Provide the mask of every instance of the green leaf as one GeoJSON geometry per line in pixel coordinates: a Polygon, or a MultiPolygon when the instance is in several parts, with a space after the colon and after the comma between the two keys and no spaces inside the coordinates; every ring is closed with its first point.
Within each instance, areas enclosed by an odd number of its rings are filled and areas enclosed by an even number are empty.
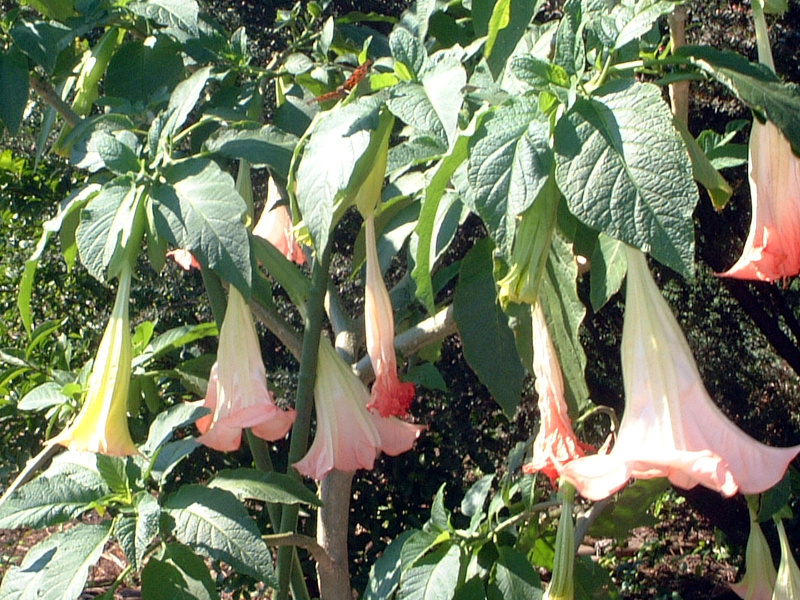
{"type": "Polygon", "coordinates": [[[412,275],[417,287],[416,295],[431,315],[435,312],[435,301],[431,276],[435,254],[435,243],[434,234],[439,205],[446,189],[454,172],[464,161],[468,157],[470,136],[460,136],[448,155],[440,161],[425,189],[425,193],[415,233],[418,239],[415,260],[415,264],[412,275]]]}
{"type": "Polygon", "coordinates": [[[204,338],[218,335],[218,329],[215,323],[200,323],[202,324],[180,326],[169,330],[155,338],[143,351],[140,355],[135,357],[133,363],[134,368],[138,366],[143,366],[177,349],[204,338]]]}
{"type": "Polygon", "coordinates": [[[423,69],[427,61],[427,53],[424,45],[420,39],[404,28],[398,27],[393,30],[389,37],[389,44],[392,56],[396,62],[400,62],[411,70],[412,75],[415,79],[423,69]]]}
{"type": "Polygon", "coordinates": [[[561,67],[571,76],[580,77],[584,72],[586,59],[583,38],[583,25],[582,4],[581,0],[566,0],[563,9],[564,14],[559,24],[555,35],[553,63],[561,67]]]}
{"type": "Polygon", "coordinates": [[[155,212],[156,225],[160,233],[177,247],[188,250],[205,266],[212,268],[238,288],[245,298],[249,297],[252,273],[248,235],[243,220],[246,209],[246,204],[236,190],[233,178],[211,160],[199,158],[191,158],[171,165],[163,174],[166,182],[153,187],[151,191],[152,198],[156,201],[155,212]]]}
{"type": "Polygon", "coordinates": [[[431,516],[425,528],[431,527],[434,531],[441,532],[447,532],[452,530],[450,519],[452,513],[445,507],[444,500],[445,490],[446,484],[442,484],[435,495],[431,507],[431,516]]]}
{"type": "Polygon", "coordinates": [[[48,22],[40,21],[28,22],[20,20],[11,28],[10,33],[17,47],[43,68],[47,74],[53,74],[59,54],[74,40],[74,33],[71,28],[56,22],[48,22]]]}
{"type": "Polygon", "coordinates": [[[659,521],[647,511],[657,499],[670,488],[668,480],[662,479],[636,479],[633,484],[625,488],[614,501],[600,516],[590,528],[590,535],[601,537],[612,537],[621,541],[628,537],[632,529],[642,526],[651,526],[659,521]]]}
{"type": "Polygon", "coordinates": [[[437,390],[445,392],[449,390],[446,383],[439,370],[435,365],[429,362],[423,362],[413,366],[408,370],[403,378],[404,381],[412,382],[425,388],[431,390],[437,390]]]}
{"type": "Polygon", "coordinates": [[[401,559],[401,552],[405,543],[410,536],[414,534],[415,530],[407,530],[402,533],[389,544],[370,568],[369,580],[361,600],[386,600],[392,597],[400,581],[402,564],[401,559]]]}
{"type": "Polygon", "coordinates": [[[87,580],[90,567],[99,559],[109,535],[109,524],[91,525],[81,523],[66,531],[53,534],[35,546],[27,553],[20,566],[13,566],[9,568],[0,586],[0,597],[4,600],[25,600],[35,598],[39,600],[76,600],[81,595],[87,580]]]}
{"type": "Polygon", "coordinates": [[[789,141],[795,154],[800,155],[800,121],[797,117],[800,112],[800,87],[791,83],[782,83],[772,71],[764,65],[750,62],[739,54],[728,51],[719,51],[709,47],[691,46],[684,46],[676,50],[676,56],[682,57],[724,85],[738,98],[755,111],[764,115],[778,127],[789,141]]]}
{"type": "Polygon", "coordinates": [[[271,172],[279,174],[284,180],[288,175],[289,168],[294,150],[298,142],[298,138],[271,125],[266,125],[258,129],[235,129],[229,128],[221,129],[209,138],[205,143],[206,150],[233,159],[243,159],[248,161],[253,168],[269,167],[271,172]]]}
{"type": "Polygon", "coordinates": [[[587,556],[580,556],[576,558],[574,569],[574,590],[575,600],[619,600],[620,595],[608,571],[587,556]]]}
{"type": "Polygon", "coordinates": [[[517,216],[531,206],[552,173],[553,157],[549,142],[549,126],[537,119],[541,116],[535,99],[521,97],[501,107],[486,117],[470,141],[470,154],[468,166],[468,176],[473,195],[474,209],[481,217],[500,251],[507,255],[511,252],[517,216]]]}
{"type": "Polygon", "coordinates": [[[495,43],[497,39],[498,34],[510,24],[510,16],[511,0],[497,0],[493,8],[491,16],[489,20],[487,38],[484,49],[484,54],[487,58],[490,57],[495,43]]]}
{"type": "Polygon", "coordinates": [[[154,44],[140,40],[133,40],[122,45],[110,60],[104,81],[105,96],[125,99],[134,105],[140,104],[146,107],[152,102],[165,100],[167,95],[184,77],[184,65],[179,45],[164,36],[157,36],[154,44]]]}
{"type": "Polygon", "coordinates": [[[69,18],[75,16],[74,0],[26,0],[21,3],[29,5],[46,17],[58,21],[65,21],[69,18]]]}
{"type": "Polygon", "coordinates": [[[118,177],[105,184],[99,193],[92,198],[81,212],[81,221],[76,233],[76,238],[82,264],[86,267],[90,274],[100,281],[106,281],[107,275],[106,270],[114,259],[120,255],[122,243],[133,222],[137,204],[138,195],[136,186],[132,179],[127,177],[118,177]]]}
{"type": "Polygon", "coordinates": [[[211,73],[211,67],[206,66],[197,70],[187,79],[182,81],[176,85],[170,96],[168,105],[165,113],[166,117],[160,131],[160,139],[164,140],[171,137],[178,132],[196,105],[211,73]]]}
{"type": "Polygon", "coordinates": [[[515,56],[511,64],[511,69],[515,77],[530,85],[535,89],[540,90],[545,90],[550,89],[554,86],[566,88],[569,88],[570,82],[569,75],[564,68],[558,65],[530,55],[515,56]]]}
{"type": "Polygon", "coordinates": [[[724,178],[716,169],[706,154],[681,120],[676,118],[674,124],[681,135],[688,150],[692,165],[692,169],[695,180],[705,187],[716,210],[724,208],[733,194],[733,190],[724,178]]]}
{"type": "Polygon", "coordinates": [[[29,81],[27,59],[18,49],[12,47],[6,52],[0,52],[0,89],[4,90],[0,98],[0,119],[6,127],[11,135],[16,135],[22,122],[24,111],[28,101],[29,81]]]}
{"type": "Polygon", "coordinates": [[[590,258],[591,269],[590,274],[590,301],[594,312],[598,311],[620,288],[627,272],[627,262],[624,249],[624,244],[602,233],[598,235],[596,246],[590,258]]]}
{"type": "Polygon", "coordinates": [[[120,543],[128,559],[137,571],[141,569],[145,553],[160,531],[161,508],[157,501],[150,493],[143,491],[135,495],[133,505],[135,511],[133,515],[127,516],[120,515],[114,522],[113,535],[120,543]]]}
{"type": "Polygon", "coordinates": [[[208,408],[191,404],[181,403],[171,407],[157,416],[151,425],[147,441],[139,448],[145,456],[150,456],[170,440],[175,429],[189,425],[210,412],[208,408]]]}
{"type": "Polygon", "coordinates": [[[672,0],[627,0],[613,8],[610,16],[604,19],[611,27],[616,34],[612,50],[616,50],[647,33],[661,16],[671,13],[677,4],[672,0]]]}
{"type": "Polygon", "coordinates": [[[99,486],[87,487],[82,481],[68,477],[50,477],[40,476],[15,491],[0,504],[0,528],[11,529],[18,527],[42,528],[74,519],[93,508],[93,503],[105,496],[106,490],[99,486]]]}
{"type": "Polygon", "coordinates": [[[495,475],[491,474],[484,476],[471,486],[465,495],[461,503],[461,512],[465,515],[470,517],[481,512],[486,499],[490,491],[495,475]]]}
{"type": "Polygon", "coordinates": [[[161,486],[163,486],[167,478],[174,468],[184,459],[193,453],[201,444],[193,438],[185,438],[165,444],[162,448],[155,460],[151,472],[153,479],[161,486]]]}
{"type": "Polygon", "coordinates": [[[543,596],[543,591],[538,575],[526,557],[521,553],[513,548],[502,546],[497,548],[499,556],[495,566],[494,579],[487,596],[491,599],[500,599],[513,598],[517,600],[540,600],[543,596]],[[492,592],[500,592],[498,596],[492,592]]]}
{"type": "Polygon", "coordinates": [[[401,82],[392,88],[388,104],[389,110],[403,121],[419,130],[423,134],[429,134],[447,147],[452,146],[457,135],[458,117],[462,102],[461,90],[467,82],[466,74],[461,64],[453,60],[441,60],[421,73],[421,83],[411,82],[401,82]]]}
{"type": "Polygon", "coordinates": [[[493,272],[492,243],[485,239],[476,243],[463,260],[453,301],[454,317],[462,339],[464,356],[470,366],[508,416],[512,415],[520,401],[525,372],[516,349],[513,333],[508,324],[508,319],[497,302],[493,272]]]}
{"type": "Polygon", "coordinates": [[[453,600],[486,600],[486,594],[483,581],[480,576],[475,575],[465,583],[457,589],[456,593],[453,597],[453,600]]]}
{"type": "Polygon", "coordinates": [[[460,569],[460,551],[458,546],[452,545],[447,549],[443,548],[423,558],[413,567],[404,573],[401,581],[401,585],[396,596],[397,600],[448,600],[452,598],[458,582],[458,576],[460,569]]]}
{"type": "Polygon", "coordinates": [[[17,405],[17,409],[25,411],[34,411],[59,405],[69,401],[69,397],[62,393],[62,386],[54,382],[47,382],[35,388],[26,394],[17,405]]]}
{"type": "Polygon", "coordinates": [[[192,552],[191,548],[178,544],[168,544],[163,553],[150,558],[142,574],[142,597],[151,600],[218,600],[219,596],[215,584],[203,559],[192,552]]]}
{"type": "Polygon", "coordinates": [[[585,379],[586,357],[580,342],[579,331],[586,310],[577,293],[577,269],[570,246],[556,230],[554,235],[545,273],[540,290],[540,299],[550,335],[560,360],[565,387],[565,395],[570,414],[574,417],[580,415],[589,404],[589,393],[585,379]]]}
{"type": "Polygon", "coordinates": [[[758,521],[762,523],[772,519],[789,501],[792,494],[791,478],[788,472],[775,486],[761,494],[759,510],[758,511],[758,521]]]}
{"type": "Polygon", "coordinates": [[[337,204],[349,193],[355,193],[353,177],[358,163],[363,158],[371,163],[373,156],[365,156],[372,138],[372,133],[379,128],[381,105],[376,99],[355,101],[337,110],[328,112],[317,122],[299,165],[296,178],[296,193],[301,212],[316,249],[320,252],[327,244],[330,232],[334,224],[334,212],[337,204]]]}
{"type": "Polygon", "coordinates": [[[323,505],[316,495],[295,478],[276,472],[265,473],[251,468],[241,468],[233,470],[222,470],[208,483],[208,487],[226,490],[232,493],[241,500],[252,499],[270,503],[289,504],[303,503],[319,507],[323,505]]]}
{"type": "Polygon", "coordinates": [[[159,25],[180,30],[194,36],[198,36],[198,25],[199,5],[193,0],[149,0],[145,2],[133,2],[127,5],[128,10],[152,20],[159,25]]]}
{"type": "Polygon", "coordinates": [[[694,228],[692,218],[698,195],[691,173],[691,163],[680,136],[672,125],[672,116],[657,85],[623,82],[608,87],[605,94],[588,99],[580,99],[566,115],[559,120],[555,131],[556,179],[572,213],[587,225],[652,254],[660,262],[685,275],[692,274],[694,267],[694,228]]]}
{"type": "Polygon", "coordinates": [[[433,548],[450,539],[450,537],[448,533],[443,534],[420,530],[416,530],[408,537],[400,550],[400,560],[402,567],[402,572],[406,572],[411,568],[426,554],[433,548]]]}
{"type": "Polygon", "coordinates": [[[503,71],[509,58],[514,52],[520,40],[527,30],[529,24],[543,3],[541,0],[510,0],[473,0],[473,16],[476,36],[492,36],[494,40],[486,60],[492,76],[496,80],[503,71]],[[504,20],[503,13],[508,14],[508,22],[506,26],[500,27],[504,20]]]}
{"type": "Polygon", "coordinates": [[[175,520],[173,532],[178,541],[211,558],[225,562],[238,571],[256,578],[273,586],[277,585],[273,575],[272,557],[256,525],[243,505],[229,492],[219,489],[213,489],[198,485],[186,485],[167,499],[163,509],[175,520]]]}

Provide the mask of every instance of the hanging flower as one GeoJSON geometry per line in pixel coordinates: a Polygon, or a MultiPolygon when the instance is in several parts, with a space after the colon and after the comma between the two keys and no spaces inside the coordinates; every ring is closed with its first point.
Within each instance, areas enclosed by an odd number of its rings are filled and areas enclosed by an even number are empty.
{"type": "Polygon", "coordinates": [[[395,331],[393,310],[390,297],[382,277],[377,251],[374,222],[374,218],[371,214],[365,219],[366,242],[365,326],[367,350],[373,366],[375,377],[371,392],[370,410],[378,412],[382,417],[406,417],[414,396],[414,384],[401,382],[398,377],[394,340],[395,331]]]}
{"type": "Polygon", "coordinates": [[[688,489],[700,484],[730,496],[739,491],[746,494],[759,493],[775,485],[783,476],[789,463],[800,451],[800,446],[785,448],[769,447],[753,439],[728,420],[714,404],[704,387],[690,349],[678,324],[650,274],[645,257],[639,250],[627,247],[628,274],[626,307],[622,339],[622,363],[626,405],[615,445],[609,454],[584,457],[573,461],[564,467],[562,476],[572,482],[583,496],[598,501],[621,489],[631,477],[642,478],[668,477],[675,486],[688,489]]]}
{"type": "Polygon", "coordinates": [[[336,352],[324,337],[320,342],[315,390],[315,402],[317,429],[314,440],[306,456],[294,465],[298,472],[310,478],[321,480],[333,469],[348,471],[372,468],[377,455],[381,451],[393,456],[409,450],[424,428],[393,417],[382,417],[367,410],[366,405],[369,401],[369,392],[350,368],[336,352]]]}
{"type": "Polygon", "coordinates": [[[133,351],[130,331],[128,306],[131,282],[131,269],[126,264],[119,275],[119,285],[111,317],[101,340],[88,382],[88,391],[82,407],[74,422],[60,434],[47,443],[60,444],[72,450],[93,452],[116,456],[138,455],[138,451],[131,437],[127,421],[127,407],[132,366],[133,351]]]}
{"type": "Polygon", "coordinates": [[[781,552],[781,558],[777,574],[772,600],[800,600],[800,570],[793,556],[792,550],[781,518],[774,518],[778,530],[781,552]]]}
{"type": "Polygon", "coordinates": [[[306,259],[302,248],[296,240],[293,233],[291,216],[286,206],[282,204],[278,204],[281,198],[279,191],[273,179],[269,177],[267,187],[267,200],[261,215],[253,230],[253,234],[268,241],[274,246],[288,259],[299,265],[304,264],[306,259]]]}
{"type": "Polygon", "coordinates": [[[202,267],[191,252],[185,249],[177,249],[166,252],[166,256],[172,258],[176,263],[179,266],[185,271],[189,271],[193,269],[199,269],[202,267]]]}
{"type": "Polygon", "coordinates": [[[550,336],[541,306],[538,302],[532,309],[533,365],[540,417],[540,426],[533,444],[533,456],[531,462],[523,466],[523,472],[528,473],[543,472],[554,485],[563,466],[572,460],[584,456],[591,447],[578,441],[572,428],[564,395],[563,377],[556,352],[550,336]]]}
{"type": "Polygon", "coordinates": [[[212,413],[200,418],[196,424],[202,434],[197,440],[209,447],[222,451],[233,451],[240,447],[243,428],[250,428],[256,436],[269,441],[282,439],[291,427],[296,417],[295,410],[281,410],[274,402],[272,394],[267,387],[265,371],[252,314],[245,300],[235,287],[231,286],[224,320],[220,331],[217,361],[212,368],[205,400],[195,403],[211,409],[212,413]]]}
{"type": "Polygon", "coordinates": [[[749,144],[749,175],[752,209],[751,225],[741,257],[732,267],[720,276],[741,279],[771,281],[784,279],[800,273],[800,158],[794,155],[790,144],[777,127],[769,121],[763,124],[754,119],[749,144]]]}
{"type": "Polygon", "coordinates": [[[730,585],[731,589],[744,600],[771,600],[777,574],[772,559],[771,553],[768,544],[758,521],[755,511],[748,506],[750,517],[750,531],[746,547],[745,564],[745,574],[741,582],[730,585]]]}

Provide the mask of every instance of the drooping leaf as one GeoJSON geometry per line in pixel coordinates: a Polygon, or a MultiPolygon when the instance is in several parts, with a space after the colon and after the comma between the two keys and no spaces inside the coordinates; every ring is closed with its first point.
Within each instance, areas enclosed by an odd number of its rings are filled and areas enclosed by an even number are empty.
{"type": "Polygon", "coordinates": [[[769,68],[758,63],[752,63],[737,53],[726,51],[720,51],[710,47],[700,46],[683,46],[675,52],[677,56],[684,57],[692,64],[727,87],[734,95],[745,103],[752,109],[765,116],[779,128],[791,144],[794,152],[800,156],[800,120],[796,118],[800,111],[800,86],[789,83],[782,83],[769,68]]]}
{"type": "Polygon", "coordinates": [[[156,337],[143,351],[140,355],[136,356],[133,362],[134,367],[144,365],[174,350],[204,338],[218,335],[218,329],[215,323],[200,323],[202,324],[180,326],[169,330],[156,337]]]}
{"type": "Polygon", "coordinates": [[[400,550],[400,555],[401,571],[405,572],[415,565],[422,557],[435,547],[443,543],[449,539],[449,534],[445,533],[444,534],[421,530],[414,530],[405,542],[400,550]]]}
{"type": "Polygon", "coordinates": [[[203,559],[186,546],[172,543],[166,546],[164,551],[150,558],[142,574],[142,597],[151,600],[219,600],[219,595],[214,582],[203,559]]]}
{"type": "Polygon", "coordinates": [[[497,548],[499,556],[495,566],[494,583],[489,587],[488,599],[497,600],[508,598],[512,598],[520,600],[540,600],[543,596],[543,590],[539,578],[527,557],[515,549],[510,547],[501,546],[497,548]]]}
{"type": "Polygon", "coordinates": [[[262,540],[258,528],[244,506],[229,492],[219,489],[213,489],[191,484],[182,487],[165,502],[164,511],[174,519],[174,535],[180,542],[209,557],[226,562],[236,570],[275,586],[272,558],[266,545],[262,540]]]}
{"type": "Polygon", "coordinates": [[[624,244],[602,233],[598,237],[596,245],[590,259],[591,268],[590,273],[590,301],[594,311],[598,311],[620,288],[627,271],[627,262],[624,249],[624,244]]]}
{"type": "Polygon", "coordinates": [[[452,598],[457,585],[460,563],[460,552],[458,546],[453,545],[446,549],[442,548],[423,558],[413,567],[403,574],[401,585],[396,595],[397,600],[443,600],[452,598]]]}
{"type": "Polygon", "coordinates": [[[193,0],[149,0],[145,2],[132,2],[127,5],[128,10],[152,20],[157,24],[176,29],[194,36],[198,36],[198,27],[199,5],[193,0]]]}
{"type": "Polygon", "coordinates": [[[179,440],[166,443],[161,449],[155,461],[151,471],[151,475],[158,484],[163,486],[172,470],[183,460],[193,453],[201,444],[193,438],[187,437],[179,440]]]}
{"type": "Polygon", "coordinates": [[[506,66],[506,62],[513,53],[517,45],[527,29],[532,19],[542,5],[542,1],[522,0],[473,0],[473,19],[476,36],[492,36],[493,42],[487,61],[492,77],[496,80],[506,66]],[[508,15],[507,23],[500,27],[506,20],[504,15],[508,15]]]}
{"type": "Polygon", "coordinates": [[[158,449],[170,440],[175,429],[186,426],[196,421],[201,417],[209,413],[211,409],[193,404],[185,404],[181,403],[171,407],[165,411],[159,413],[151,425],[147,441],[139,448],[145,456],[151,456],[158,449]]]}
{"type": "Polygon", "coordinates": [[[614,501],[610,507],[605,510],[590,528],[590,534],[602,537],[611,537],[622,540],[629,536],[632,529],[642,526],[652,526],[659,521],[648,510],[652,505],[669,487],[669,483],[664,479],[636,479],[633,484],[625,488],[614,501]]]}
{"type": "Polygon", "coordinates": [[[0,597],[4,600],[26,600],[34,598],[38,600],[76,600],[82,593],[87,580],[90,567],[99,559],[109,535],[109,524],[91,525],[81,523],[70,529],[51,535],[31,549],[24,558],[20,566],[10,566],[0,586],[0,597]]]}
{"type": "Polygon", "coordinates": [[[671,13],[675,7],[675,3],[671,0],[628,0],[615,6],[610,15],[604,21],[610,25],[609,29],[613,31],[614,42],[612,48],[616,50],[621,48],[628,43],[646,34],[653,26],[661,16],[671,13]]]}
{"type": "Polygon", "coordinates": [[[508,416],[512,415],[520,401],[525,371],[517,353],[513,333],[508,324],[508,319],[497,302],[493,272],[492,243],[485,239],[476,243],[463,260],[453,301],[454,317],[462,339],[464,356],[470,366],[508,416]]]}
{"type": "Polygon", "coordinates": [[[10,33],[17,47],[45,70],[49,75],[53,72],[59,55],[72,41],[74,37],[72,29],[63,24],[51,21],[29,21],[19,20],[11,29],[10,33]]]}
{"type": "Polygon", "coordinates": [[[717,169],[681,120],[675,119],[674,121],[676,128],[680,133],[686,145],[692,164],[693,175],[696,181],[705,187],[716,210],[724,208],[733,194],[733,190],[717,169]]]}
{"type": "Polygon", "coordinates": [[[68,402],[71,399],[62,392],[62,386],[54,382],[47,382],[38,386],[26,394],[20,401],[16,407],[20,410],[40,410],[68,402]]]}
{"type": "Polygon", "coordinates": [[[265,473],[251,468],[240,468],[233,470],[222,470],[208,483],[208,487],[226,490],[232,493],[241,500],[252,499],[270,503],[291,504],[303,503],[319,507],[323,505],[319,498],[299,481],[287,475],[276,472],[265,473]]]}
{"type": "Polygon", "coordinates": [[[252,273],[248,235],[243,219],[246,209],[246,204],[236,190],[233,178],[211,160],[199,158],[191,158],[173,164],[163,172],[166,182],[152,187],[151,194],[155,202],[155,219],[159,232],[178,248],[190,250],[200,263],[213,269],[239,289],[245,297],[249,297],[252,273]]]}
{"type": "Polygon", "coordinates": [[[692,274],[694,267],[694,231],[692,216],[698,195],[691,173],[691,164],[680,137],[672,123],[672,116],[656,85],[631,82],[609,86],[603,95],[578,100],[570,111],[558,121],[555,132],[556,179],[572,213],[584,223],[615,238],[649,252],[660,262],[685,275],[692,274]]]}
{"type": "Polygon", "coordinates": [[[549,126],[538,119],[540,115],[535,99],[521,97],[499,108],[485,118],[470,142],[468,174],[475,209],[486,225],[498,248],[506,255],[511,252],[517,216],[530,207],[552,173],[553,158],[549,143],[549,126]]]}
{"type": "Polygon", "coordinates": [[[5,52],[0,52],[0,89],[4,90],[0,98],[0,119],[11,135],[17,135],[28,100],[29,82],[28,69],[26,57],[17,49],[13,47],[5,52]]]}

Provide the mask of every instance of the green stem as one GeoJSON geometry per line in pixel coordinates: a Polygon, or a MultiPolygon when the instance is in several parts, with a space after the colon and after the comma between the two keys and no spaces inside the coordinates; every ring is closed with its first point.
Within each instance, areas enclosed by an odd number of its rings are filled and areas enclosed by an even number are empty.
{"type": "Polygon", "coordinates": [[[753,16],[755,27],[758,52],[759,62],[769,67],[775,73],[775,68],[769,38],[767,24],[764,11],[761,3],[757,1],[752,3],[753,11],[753,16]]]}
{"type": "Polygon", "coordinates": [[[213,316],[218,328],[221,328],[227,305],[227,301],[223,284],[221,280],[217,274],[211,270],[205,268],[201,270],[203,281],[209,300],[213,316]]]}
{"type": "MultiPolygon", "coordinates": [[[[266,441],[254,435],[250,429],[245,429],[246,437],[256,468],[260,471],[267,473],[273,472],[274,468],[266,441]]],[[[298,555],[293,547],[292,574],[290,585],[293,597],[298,600],[310,600],[310,594],[307,587],[298,555]]],[[[279,505],[267,502],[266,506],[273,531],[278,531],[281,519],[281,513],[279,505]]]]}
{"type": "MultiPolygon", "coordinates": [[[[307,451],[311,420],[318,353],[324,317],[324,302],[326,293],[331,254],[329,244],[314,263],[312,270],[311,288],[308,298],[298,386],[295,407],[297,415],[291,434],[287,470],[288,474],[300,479],[300,474],[291,466],[302,458],[307,451]]],[[[286,600],[288,596],[288,586],[292,572],[292,547],[281,547],[278,551],[278,569],[279,581],[278,600],[286,600]]],[[[280,533],[294,532],[297,526],[299,507],[295,505],[283,505],[280,533]]]]}

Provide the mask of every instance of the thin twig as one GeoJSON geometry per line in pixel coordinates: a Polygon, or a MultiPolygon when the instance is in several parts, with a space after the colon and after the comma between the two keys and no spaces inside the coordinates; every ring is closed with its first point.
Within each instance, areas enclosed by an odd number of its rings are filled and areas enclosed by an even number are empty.
{"type": "Polygon", "coordinates": [[[0,498],[0,504],[1,506],[9,497],[15,491],[33,478],[36,472],[42,465],[48,461],[58,452],[64,448],[55,444],[48,444],[41,452],[27,462],[24,468],[0,498]]]}
{"type": "Polygon", "coordinates": [[[30,73],[29,80],[31,86],[38,95],[49,105],[54,108],[59,115],[72,127],[76,127],[84,120],[76,113],[72,109],[59,95],[49,83],[34,73],[30,73]]]}
{"type": "Polygon", "coordinates": [[[302,534],[291,532],[278,534],[264,535],[261,537],[268,545],[278,547],[289,546],[293,546],[305,549],[308,552],[321,568],[331,571],[333,571],[333,563],[324,548],[318,544],[316,540],[308,536],[302,534]]]}

